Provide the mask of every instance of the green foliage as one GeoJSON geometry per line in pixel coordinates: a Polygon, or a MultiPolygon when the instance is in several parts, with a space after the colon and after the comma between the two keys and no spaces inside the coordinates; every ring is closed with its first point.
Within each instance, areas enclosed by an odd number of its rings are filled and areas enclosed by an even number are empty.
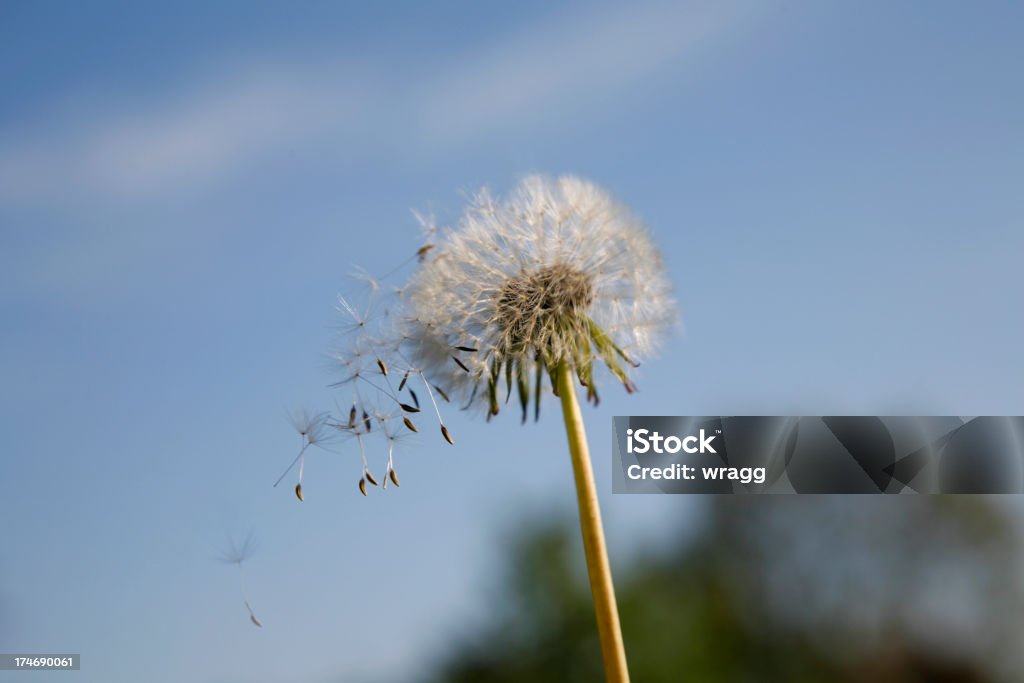
{"type": "MultiPolygon", "coordinates": [[[[982,500],[917,499],[894,503],[880,499],[838,502],[832,498],[730,498],[717,500],[695,540],[674,542],[662,552],[637,558],[628,566],[616,566],[620,612],[633,681],[644,683],[713,682],[885,682],[934,683],[1008,680],[1009,652],[1021,631],[1010,628],[1024,616],[1017,583],[1020,567],[1014,533],[999,510],[982,500]],[[957,622],[931,624],[934,634],[906,627],[936,601],[923,581],[934,572],[967,589],[980,613],[1001,609],[1009,618],[992,622],[980,648],[944,647],[939,636],[957,632],[957,622]]],[[[602,680],[601,663],[585,571],[574,524],[547,522],[527,529],[512,546],[498,601],[485,626],[455,648],[430,680],[449,683],[579,683],[602,680]]]]}

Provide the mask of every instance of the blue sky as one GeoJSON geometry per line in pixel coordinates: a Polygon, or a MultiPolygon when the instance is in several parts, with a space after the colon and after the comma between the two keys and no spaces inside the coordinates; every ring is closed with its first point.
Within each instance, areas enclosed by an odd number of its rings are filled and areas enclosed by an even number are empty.
{"type": "Polygon", "coordinates": [[[684,320],[663,358],[642,369],[633,398],[608,390],[601,408],[586,412],[612,547],[621,555],[674,531],[699,508],[658,496],[611,496],[608,432],[612,414],[831,413],[1022,414],[1020,310],[1024,158],[1023,8],[1015,3],[881,3],[465,4],[245,3],[7,3],[0,9],[0,341],[3,548],[0,552],[0,651],[81,651],[82,674],[34,675],[33,681],[326,681],[370,675],[393,679],[420,670],[502,596],[493,591],[504,533],[531,514],[571,511],[571,477],[556,414],[523,429],[512,416],[486,426],[460,414],[452,422],[457,448],[424,440],[401,462],[402,491],[363,499],[354,489],[359,467],[351,450],[311,459],[304,503],[270,485],[295,451],[287,410],[331,405],[327,365],[336,296],[355,264],[380,273],[419,246],[412,208],[450,219],[481,184],[502,192],[525,172],[577,173],[605,185],[647,222],[665,252],[684,320]],[[234,571],[215,562],[229,535],[254,529],[260,548],[246,568],[247,591],[266,628],[247,624],[234,571]]]}

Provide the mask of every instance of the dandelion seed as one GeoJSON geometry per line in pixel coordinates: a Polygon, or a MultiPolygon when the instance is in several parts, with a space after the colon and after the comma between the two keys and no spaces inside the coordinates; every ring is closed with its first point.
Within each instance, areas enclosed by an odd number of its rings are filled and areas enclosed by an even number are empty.
{"type": "Polygon", "coordinates": [[[308,448],[315,445],[320,446],[331,438],[332,434],[329,425],[329,413],[311,413],[307,411],[303,411],[292,416],[291,420],[293,427],[298,433],[302,442],[301,448],[293,460],[272,485],[276,488],[292,468],[298,463],[299,471],[298,483],[301,484],[304,471],[305,454],[308,448]]]}
{"type": "Polygon", "coordinates": [[[446,392],[436,385],[433,385],[434,390],[438,393],[445,402],[451,402],[446,392]]]}
{"type": "Polygon", "coordinates": [[[400,486],[395,470],[394,459],[394,453],[395,445],[406,436],[406,434],[393,432],[386,421],[383,424],[382,430],[387,441],[388,448],[387,453],[387,458],[385,464],[385,475],[381,488],[387,490],[389,479],[396,487],[400,486]]]}
{"type": "Polygon", "coordinates": [[[301,483],[297,483],[295,489],[295,493],[297,497],[300,502],[304,501],[301,483]]]}
{"type": "Polygon", "coordinates": [[[418,431],[413,422],[407,417],[403,417],[403,421],[405,425],[410,431],[414,432],[418,432],[418,431]]]}
{"type": "Polygon", "coordinates": [[[398,387],[398,391],[401,392],[404,388],[408,380],[411,371],[407,370],[404,375],[398,387]]]}
{"type": "Polygon", "coordinates": [[[262,624],[256,616],[247,597],[245,586],[243,565],[255,552],[255,544],[253,532],[249,532],[240,542],[236,542],[234,538],[229,538],[229,549],[221,555],[221,561],[227,564],[232,564],[238,566],[239,590],[244,604],[248,612],[251,622],[258,627],[262,628],[262,624]]]}
{"type": "Polygon", "coordinates": [[[365,481],[375,486],[378,486],[378,482],[372,474],[370,470],[365,447],[363,434],[357,433],[355,435],[359,450],[362,463],[362,477],[360,481],[360,488],[365,496],[365,481]]]}
{"type": "Polygon", "coordinates": [[[420,408],[420,403],[418,397],[415,392],[410,387],[409,393],[417,410],[421,409],[420,408]]]}
{"type": "Polygon", "coordinates": [[[468,373],[471,371],[461,360],[454,356],[451,356],[452,360],[464,371],[468,373]]]}
{"type": "Polygon", "coordinates": [[[387,367],[384,362],[384,361],[377,357],[376,361],[382,375],[384,375],[386,378],[388,374],[387,367]]]}
{"type": "Polygon", "coordinates": [[[344,297],[339,295],[338,300],[338,310],[346,315],[347,322],[343,327],[343,332],[353,333],[365,329],[369,321],[368,310],[364,311],[359,311],[344,297]]]}
{"type": "Polygon", "coordinates": [[[445,425],[436,401],[434,398],[433,393],[432,386],[420,370],[419,375],[427,392],[428,397],[433,408],[443,435],[450,445],[454,445],[445,425]]]}
{"type": "Polygon", "coordinates": [[[404,403],[400,403],[399,405],[401,409],[407,412],[412,413],[417,413],[421,410],[417,407],[409,405],[404,403]]]}

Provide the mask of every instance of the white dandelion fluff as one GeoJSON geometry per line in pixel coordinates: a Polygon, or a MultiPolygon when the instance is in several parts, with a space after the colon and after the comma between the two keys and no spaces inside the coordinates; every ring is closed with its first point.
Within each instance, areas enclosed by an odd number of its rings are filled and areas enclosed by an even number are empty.
{"type": "Polygon", "coordinates": [[[634,387],[627,369],[651,354],[677,315],[660,253],[642,223],[598,185],[573,177],[550,178],[535,176],[525,178],[506,199],[496,199],[484,190],[477,195],[455,228],[441,231],[439,239],[402,292],[406,306],[403,336],[408,355],[439,385],[487,401],[489,415],[497,413],[500,393],[507,397],[516,388],[525,418],[529,398],[539,400],[543,378],[565,362],[588,390],[588,398],[597,402],[594,363],[603,364],[631,392],[634,387]]]}

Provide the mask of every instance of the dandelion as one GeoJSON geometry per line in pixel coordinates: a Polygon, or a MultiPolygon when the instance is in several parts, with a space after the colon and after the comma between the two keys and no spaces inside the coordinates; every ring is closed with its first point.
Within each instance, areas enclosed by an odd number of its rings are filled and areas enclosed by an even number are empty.
{"type": "Polygon", "coordinates": [[[254,536],[250,531],[240,542],[236,542],[234,538],[229,539],[229,548],[220,558],[223,563],[236,565],[238,569],[239,583],[240,592],[243,598],[243,602],[248,612],[250,620],[256,627],[262,628],[262,624],[255,614],[246,594],[244,579],[243,563],[251,557],[255,550],[254,536]]]}
{"type": "Polygon", "coordinates": [[[378,305],[357,307],[344,297],[339,299],[349,336],[345,352],[336,357],[346,377],[338,385],[352,385],[352,408],[340,413],[335,426],[355,435],[362,463],[359,489],[365,497],[368,485],[379,486],[368,465],[366,443],[375,422],[388,445],[382,488],[399,482],[392,458],[397,433],[389,424],[401,420],[403,437],[419,431],[417,423],[433,414],[445,442],[455,445],[439,405],[457,397],[468,408],[481,407],[490,421],[516,395],[521,421],[539,420],[542,396],[550,390],[560,401],[572,463],[584,546],[607,680],[628,682],[628,673],[588,446],[575,386],[582,385],[588,403],[599,404],[598,385],[606,375],[631,394],[636,390],[631,371],[653,354],[677,315],[660,253],[641,223],[621,204],[596,185],[580,179],[532,176],[523,180],[507,198],[499,199],[481,190],[452,229],[438,229],[431,220],[420,219],[428,239],[384,280],[415,261],[415,270],[405,284],[390,291],[391,303],[380,302],[387,292],[375,279],[371,292],[378,305]],[[383,411],[367,411],[362,390],[372,390],[383,411]],[[374,324],[371,310],[381,314],[374,324]],[[395,390],[391,377],[400,378],[395,390]]]}
{"type": "Polygon", "coordinates": [[[488,419],[499,413],[502,393],[506,402],[515,391],[524,423],[532,401],[537,420],[546,380],[560,399],[573,463],[582,531],[607,680],[627,681],[628,673],[585,431],[575,391],[574,378],[585,388],[588,401],[598,403],[596,366],[603,366],[630,394],[636,389],[629,371],[655,350],[658,342],[675,318],[676,312],[660,254],[642,225],[625,208],[597,186],[577,178],[528,177],[504,201],[482,191],[466,211],[457,227],[444,233],[403,290],[408,305],[403,333],[407,353],[433,380],[486,406],[488,419]]]}

